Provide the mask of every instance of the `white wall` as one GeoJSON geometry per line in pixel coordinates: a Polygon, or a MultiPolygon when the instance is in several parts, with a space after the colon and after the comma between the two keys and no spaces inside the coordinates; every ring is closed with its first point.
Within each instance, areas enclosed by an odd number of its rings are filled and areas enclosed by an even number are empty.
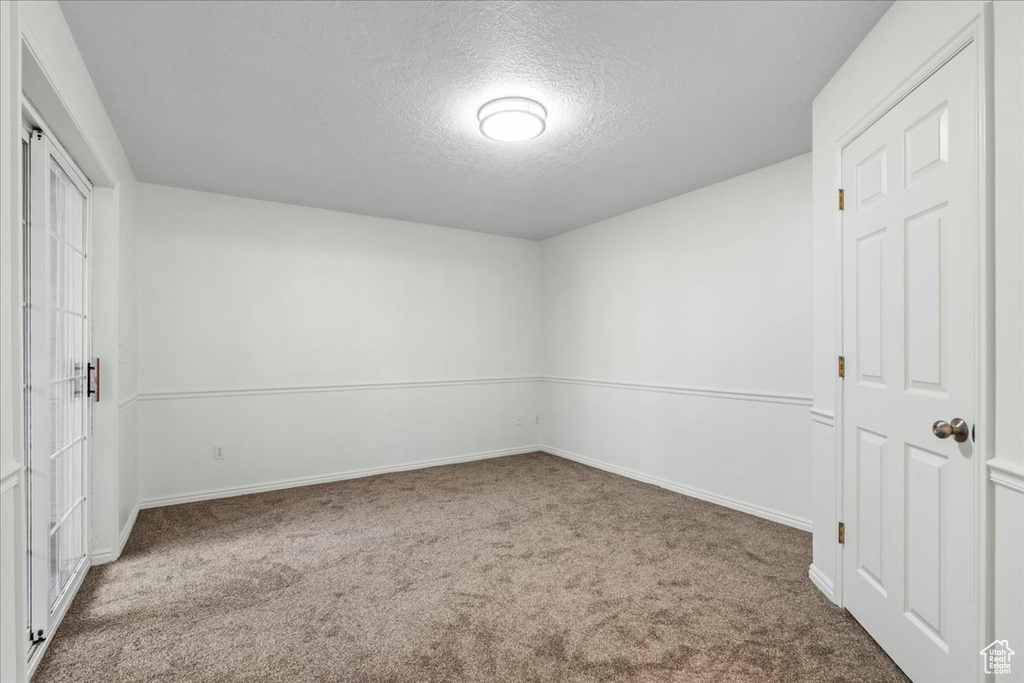
{"type": "Polygon", "coordinates": [[[811,312],[810,155],[805,155],[544,241],[545,444],[560,453],[809,529],[810,507],[810,346],[811,312]]]}
{"type": "Polygon", "coordinates": [[[22,413],[20,328],[17,324],[21,315],[19,286],[20,256],[21,203],[19,198],[20,148],[20,105],[17,95],[20,89],[20,35],[17,3],[0,2],[0,682],[20,682],[24,677],[25,627],[24,615],[25,563],[24,487],[22,443],[20,434],[22,413]]]}
{"type": "Polygon", "coordinates": [[[1024,243],[1024,107],[1024,2],[996,2],[993,7],[994,31],[994,149],[995,175],[996,356],[998,365],[996,389],[997,458],[1010,461],[1024,469],[1024,334],[1024,243]]]}
{"type": "Polygon", "coordinates": [[[286,480],[322,478],[425,461],[535,447],[538,443],[540,347],[540,244],[532,241],[142,184],[139,191],[140,355],[140,496],[146,501],[169,502],[210,492],[254,488],[286,480]],[[213,459],[214,445],[225,447],[224,460],[213,459]],[[515,414],[523,415],[523,426],[514,425],[515,414]]]}
{"type": "Polygon", "coordinates": [[[105,359],[112,365],[117,365],[118,450],[116,514],[118,534],[111,559],[116,559],[133,527],[138,508],[138,404],[138,281],[136,211],[136,188],[133,184],[132,190],[120,203],[122,229],[118,241],[118,271],[119,275],[118,296],[118,345],[115,356],[105,359]]]}

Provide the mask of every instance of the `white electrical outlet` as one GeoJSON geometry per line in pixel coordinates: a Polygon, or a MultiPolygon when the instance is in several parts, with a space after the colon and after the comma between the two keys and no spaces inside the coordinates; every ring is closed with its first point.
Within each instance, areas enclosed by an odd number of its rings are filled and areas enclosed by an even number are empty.
{"type": "Polygon", "coordinates": [[[223,446],[214,446],[214,460],[220,460],[224,459],[224,450],[223,446]]]}
{"type": "Polygon", "coordinates": [[[520,414],[516,414],[514,420],[514,424],[517,426],[522,426],[523,424],[523,416],[520,414]]]}

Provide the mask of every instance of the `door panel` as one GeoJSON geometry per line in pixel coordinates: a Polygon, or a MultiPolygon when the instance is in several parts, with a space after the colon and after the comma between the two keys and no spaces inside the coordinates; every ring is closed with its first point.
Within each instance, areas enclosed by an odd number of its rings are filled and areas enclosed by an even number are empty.
{"type": "Polygon", "coordinates": [[[947,205],[943,205],[907,221],[905,239],[907,254],[906,272],[907,318],[907,364],[907,388],[939,393],[945,395],[942,383],[944,361],[942,357],[943,348],[941,322],[942,300],[941,236],[943,214],[947,205]]]}
{"type": "Polygon", "coordinates": [[[883,284],[883,256],[886,249],[887,231],[883,228],[857,239],[856,249],[856,261],[858,289],[857,296],[857,309],[858,323],[857,334],[858,380],[862,383],[869,383],[881,386],[885,385],[883,334],[884,289],[883,284]]]}
{"type": "Polygon", "coordinates": [[[948,457],[908,445],[906,449],[907,467],[906,505],[907,509],[906,607],[908,612],[918,619],[921,625],[941,640],[941,607],[942,599],[940,587],[942,559],[941,552],[946,481],[948,457]]]}
{"type": "Polygon", "coordinates": [[[976,401],[976,247],[978,232],[977,189],[978,185],[977,52],[973,44],[965,48],[842,150],[842,173],[847,200],[843,218],[843,343],[847,373],[843,385],[844,519],[846,526],[844,604],[912,679],[920,681],[965,681],[977,678],[975,638],[975,479],[973,443],[937,438],[932,432],[933,422],[961,417],[973,425],[976,401]]]}
{"type": "Polygon", "coordinates": [[[26,304],[29,333],[25,346],[28,396],[27,432],[29,550],[29,625],[33,638],[49,637],[70,602],[88,566],[88,516],[87,511],[89,410],[87,372],[89,353],[88,288],[89,201],[90,187],[70,161],[38,130],[30,135],[28,250],[26,260],[26,304]]]}
{"type": "Polygon", "coordinates": [[[857,549],[860,555],[858,562],[858,570],[866,580],[882,594],[886,594],[882,570],[884,551],[882,541],[884,536],[882,508],[875,501],[882,501],[886,437],[860,428],[858,432],[858,494],[861,498],[858,508],[861,512],[860,523],[856,528],[858,539],[857,549]]]}

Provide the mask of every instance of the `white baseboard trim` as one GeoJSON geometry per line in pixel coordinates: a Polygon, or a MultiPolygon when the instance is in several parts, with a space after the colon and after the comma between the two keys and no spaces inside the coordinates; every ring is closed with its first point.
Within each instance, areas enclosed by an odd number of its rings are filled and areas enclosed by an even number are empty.
{"type": "Polygon", "coordinates": [[[119,551],[118,555],[120,555],[124,548],[134,527],[140,508],[139,504],[136,504],[125,525],[121,531],[119,542],[119,551]]]}
{"type": "Polygon", "coordinates": [[[130,515],[124,526],[120,531],[118,548],[116,550],[108,548],[95,550],[91,556],[91,565],[95,566],[110,563],[116,561],[121,555],[133,529],[140,509],[140,505],[136,505],[130,515]]]}
{"type": "Polygon", "coordinates": [[[811,581],[832,603],[837,604],[833,583],[825,574],[812,563],[809,567],[809,577],[811,581]]]}
{"type": "Polygon", "coordinates": [[[98,548],[92,552],[90,560],[92,566],[107,564],[114,562],[117,558],[113,549],[109,548],[98,548]]]}
{"type": "Polygon", "coordinates": [[[209,490],[179,495],[147,499],[140,502],[139,507],[145,509],[266,492],[392,473],[508,456],[536,452],[544,449],[539,444],[514,448],[502,449],[374,468],[368,468],[315,476],[282,480],[254,485],[209,490]]]}
{"type": "Polygon", "coordinates": [[[611,464],[557,448],[545,445],[538,448],[550,454],[622,476],[670,490],[679,493],[799,529],[808,532],[812,531],[812,521],[776,510],[681,484],[634,470],[611,464]]]}

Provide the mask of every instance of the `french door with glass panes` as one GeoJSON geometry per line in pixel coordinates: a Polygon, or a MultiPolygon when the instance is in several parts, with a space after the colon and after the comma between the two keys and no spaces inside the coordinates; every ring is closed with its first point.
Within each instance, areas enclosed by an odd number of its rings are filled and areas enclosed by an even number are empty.
{"type": "Polygon", "coordinates": [[[89,304],[90,184],[72,162],[42,131],[30,131],[24,147],[26,192],[24,282],[26,440],[28,471],[28,618],[32,644],[51,635],[69,605],[89,566],[88,535],[89,446],[91,385],[89,304]]]}

